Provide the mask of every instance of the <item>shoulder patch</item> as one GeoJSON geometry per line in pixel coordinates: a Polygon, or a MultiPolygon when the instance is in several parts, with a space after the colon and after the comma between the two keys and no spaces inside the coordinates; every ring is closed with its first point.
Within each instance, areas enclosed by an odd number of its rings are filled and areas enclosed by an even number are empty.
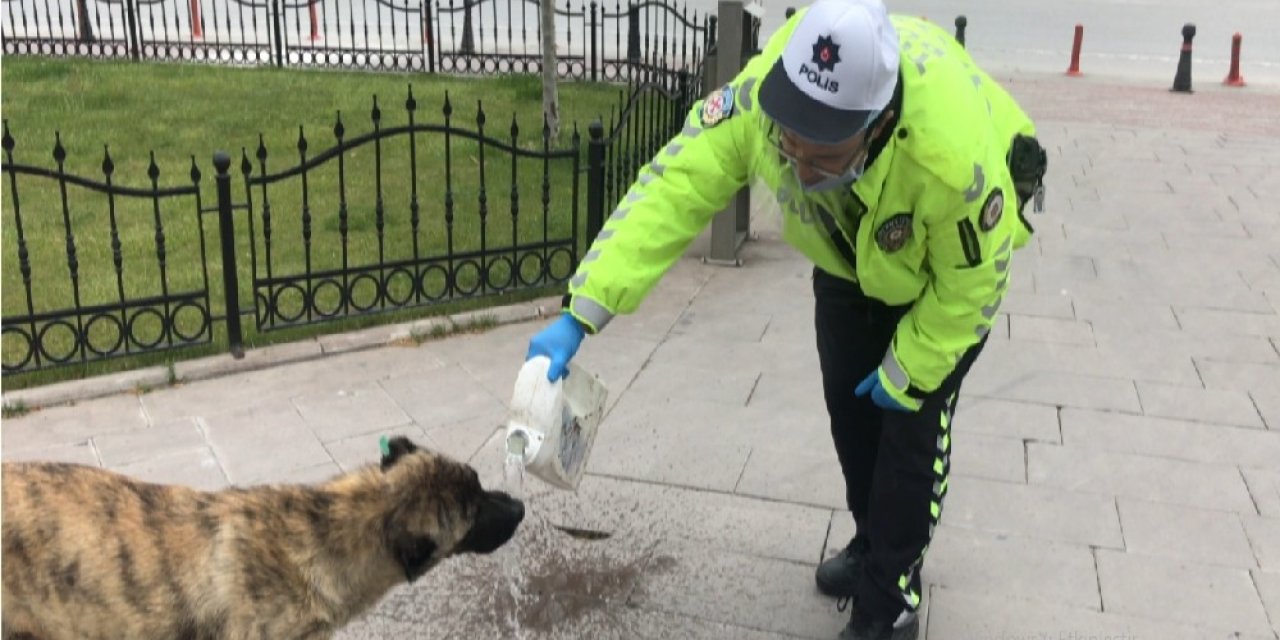
{"type": "Polygon", "coordinates": [[[988,232],[995,228],[1002,216],[1004,206],[1003,195],[1000,188],[995,188],[988,196],[982,208],[979,221],[979,226],[984,232],[988,232]]]}
{"type": "Polygon", "coordinates": [[[892,253],[898,251],[909,241],[913,234],[913,222],[912,213],[904,212],[893,215],[883,222],[877,230],[875,236],[877,244],[885,253],[892,253]]]}
{"type": "Polygon", "coordinates": [[[713,92],[705,98],[701,106],[699,115],[701,123],[704,127],[709,128],[732,116],[735,104],[735,96],[733,87],[728,84],[713,92]]]}

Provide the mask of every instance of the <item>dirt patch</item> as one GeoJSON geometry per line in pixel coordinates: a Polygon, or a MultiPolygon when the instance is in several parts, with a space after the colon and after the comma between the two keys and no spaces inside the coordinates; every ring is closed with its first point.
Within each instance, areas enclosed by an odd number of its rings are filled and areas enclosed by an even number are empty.
{"type": "Polygon", "coordinates": [[[511,637],[528,635],[543,636],[563,630],[588,617],[609,616],[609,609],[624,604],[643,575],[668,571],[675,567],[675,560],[669,557],[653,558],[655,540],[640,540],[630,535],[613,536],[610,532],[561,527],[534,513],[523,523],[516,547],[502,549],[487,559],[470,564],[452,579],[450,604],[465,605],[467,610],[450,613],[468,618],[483,628],[500,629],[511,637]],[[518,576],[513,582],[519,586],[513,591],[512,572],[518,576]]]}

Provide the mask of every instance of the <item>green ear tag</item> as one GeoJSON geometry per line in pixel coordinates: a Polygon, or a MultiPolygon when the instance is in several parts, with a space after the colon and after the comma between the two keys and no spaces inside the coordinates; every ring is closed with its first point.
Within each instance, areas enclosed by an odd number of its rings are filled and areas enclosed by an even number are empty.
{"type": "Polygon", "coordinates": [[[388,456],[390,453],[389,439],[387,435],[380,436],[379,444],[382,457],[383,456],[388,456]]]}

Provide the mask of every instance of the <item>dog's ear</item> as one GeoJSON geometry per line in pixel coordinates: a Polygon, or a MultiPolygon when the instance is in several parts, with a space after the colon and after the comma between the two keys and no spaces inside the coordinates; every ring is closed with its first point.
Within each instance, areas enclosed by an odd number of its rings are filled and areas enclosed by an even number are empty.
{"type": "Polygon", "coordinates": [[[427,572],[431,565],[433,556],[437,548],[435,541],[427,536],[414,536],[405,534],[400,537],[391,541],[391,550],[395,558],[403,568],[407,580],[410,584],[427,572]]]}
{"type": "Polygon", "coordinates": [[[381,443],[381,469],[384,471],[388,469],[398,460],[405,455],[417,451],[418,447],[410,440],[404,436],[396,436],[388,440],[385,437],[381,443]]]}

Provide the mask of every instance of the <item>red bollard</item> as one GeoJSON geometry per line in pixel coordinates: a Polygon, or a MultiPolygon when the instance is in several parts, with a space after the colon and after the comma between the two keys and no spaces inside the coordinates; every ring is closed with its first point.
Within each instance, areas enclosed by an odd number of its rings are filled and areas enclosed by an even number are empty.
{"type": "Polygon", "coordinates": [[[193,39],[203,39],[202,21],[201,18],[199,0],[190,0],[189,6],[190,10],[189,14],[191,22],[192,32],[193,39]]]}
{"type": "Polygon", "coordinates": [[[310,23],[311,27],[310,38],[313,42],[320,38],[318,30],[318,23],[315,2],[309,2],[310,23]]]}
{"type": "Polygon", "coordinates": [[[1232,39],[1232,43],[1231,64],[1229,73],[1224,82],[1225,85],[1235,87],[1242,87],[1246,86],[1245,82],[1240,72],[1240,56],[1242,37],[1241,33],[1235,33],[1232,39]]]}
{"type": "Polygon", "coordinates": [[[1080,58],[1083,36],[1083,25],[1077,24],[1075,27],[1073,47],[1069,69],[1066,71],[1066,75],[1075,77],[1082,75],[1080,68],[1080,58]]]}

